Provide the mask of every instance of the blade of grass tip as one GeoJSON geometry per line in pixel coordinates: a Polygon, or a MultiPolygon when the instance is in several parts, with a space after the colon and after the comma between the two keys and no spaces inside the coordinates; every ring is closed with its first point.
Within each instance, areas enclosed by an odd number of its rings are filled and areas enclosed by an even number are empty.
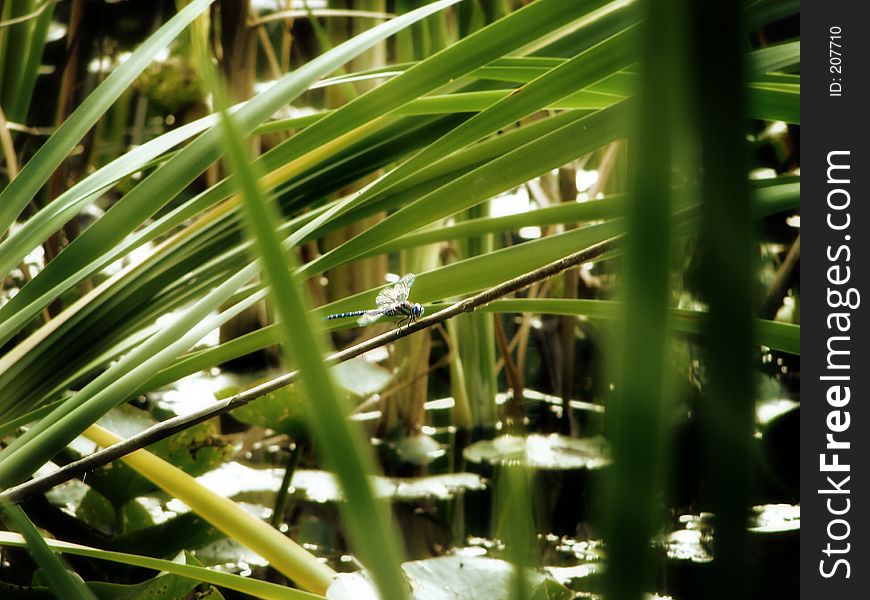
{"type": "Polygon", "coordinates": [[[21,508],[2,500],[1,508],[6,520],[12,524],[22,535],[27,544],[27,548],[35,563],[40,567],[49,587],[57,598],[76,600],[97,600],[93,593],[78,576],[65,567],[61,558],[50,549],[45,540],[21,508]]]}
{"type": "MultiPolygon", "coordinates": [[[[198,566],[133,554],[105,550],[58,540],[49,539],[44,541],[53,552],[103,560],[173,574],[208,583],[266,600],[322,600],[325,596],[318,595],[260,580],[198,566]]],[[[24,547],[26,543],[21,535],[0,531],[0,546],[24,547]]]]}
{"type": "Polygon", "coordinates": [[[273,226],[281,220],[273,202],[264,198],[246,155],[242,139],[234,125],[233,118],[224,111],[226,104],[222,88],[207,65],[203,69],[210,74],[213,94],[221,108],[223,137],[236,180],[243,196],[245,221],[267,278],[285,346],[302,373],[302,384],[310,398],[318,398],[310,406],[309,418],[327,465],[334,471],[341,485],[346,501],[339,507],[353,547],[372,574],[383,598],[400,600],[408,597],[408,588],[400,570],[401,556],[396,532],[385,506],[377,500],[370,476],[374,471],[374,458],[361,432],[347,417],[348,412],[330,372],[323,361],[326,346],[300,282],[292,273],[296,262],[293,252],[285,252],[273,226]]]}
{"type": "Polygon", "coordinates": [[[613,462],[604,487],[604,538],[608,555],[604,586],[607,598],[638,600],[653,588],[656,562],[650,540],[659,523],[658,499],[662,486],[667,453],[665,425],[668,408],[669,321],[668,312],[672,225],[671,206],[673,190],[670,172],[678,166],[674,159],[676,144],[672,143],[680,124],[682,82],[681,53],[684,33],[680,17],[686,3],[667,0],[647,0],[638,6],[642,13],[639,54],[643,59],[636,119],[636,154],[631,165],[633,177],[626,218],[627,234],[624,250],[623,311],[609,359],[615,389],[608,405],[606,428],[612,446],[613,462]]]}
{"type": "MultiPolygon", "coordinates": [[[[753,438],[755,401],[753,336],[755,252],[754,225],[748,184],[747,109],[745,82],[747,69],[741,15],[737,4],[713,2],[692,5],[690,13],[694,48],[687,54],[692,57],[694,116],[700,139],[702,208],[700,245],[702,295],[710,309],[704,325],[708,386],[698,410],[704,443],[703,461],[711,506],[716,516],[715,559],[705,585],[705,598],[746,597],[755,589],[750,576],[759,574],[747,560],[747,531],[753,470],[753,438]]],[[[775,48],[789,53],[787,44],[775,48]]]]}
{"type": "Polygon", "coordinates": [[[6,231],[67,155],[110,106],[151,62],[158,52],[164,49],[189,24],[215,0],[193,0],[149,38],[120,66],[107,77],[64,122],[23,168],[19,177],[12,181],[7,188],[0,193],[0,232],[6,231]]]}

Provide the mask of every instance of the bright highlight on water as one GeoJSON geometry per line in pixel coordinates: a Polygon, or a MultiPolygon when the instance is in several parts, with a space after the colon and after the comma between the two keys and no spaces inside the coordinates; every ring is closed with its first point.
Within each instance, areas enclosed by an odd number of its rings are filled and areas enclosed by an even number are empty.
{"type": "Polygon", "coordinates": [[[363,326],[369,325],[383,316],[391,317],[402,316],[397,326],[416,321],[424,312],[424,307],[418,303],[408,303],[410,289],[417,276],[413,274],[406,274],[393,286],[381,290],[375,300],[377,308],[368,310],[353,311],[334,314],[324,317],[324,320],[328,320],[359,316],[358,325],[363,326]]]}

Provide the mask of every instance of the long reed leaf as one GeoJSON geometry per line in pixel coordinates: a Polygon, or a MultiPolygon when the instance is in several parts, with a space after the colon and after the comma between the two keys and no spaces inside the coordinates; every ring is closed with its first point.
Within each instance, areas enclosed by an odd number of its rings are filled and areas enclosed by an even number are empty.
{"type": "MultiPolygon", "coordinates": [[[[275,231],[275,223],[279,221],[277,208],[259,190],[256,177],[246,156],[240,131],[236,128],[233,118],[223,111],[222,124],[228,156],[244,200],[246,223],[269,286],[271,300],[277,311],[284,345],[302,373],[302,384],[312,400],[308,416],[319,442],[318,449],[338,478],[346,498],[353,500],[353,507],[346,501],[340,508],[354,548],[371,572],[384,598],[406,599],[408,588],[400,572],[401,554],[396,542],[397,536],[384,505],[376,499],[370,476],[374,471],[375,461],[363,435],[346,417],[348,410],[333,378],[323,361],[325,344],[302,288],[302,282],[292,274],[296,262],[294,254],[285,251],[275,231]]],[[[212,90],[218,100],[222,96],[220,85],[213,81],[212,90]]]]}

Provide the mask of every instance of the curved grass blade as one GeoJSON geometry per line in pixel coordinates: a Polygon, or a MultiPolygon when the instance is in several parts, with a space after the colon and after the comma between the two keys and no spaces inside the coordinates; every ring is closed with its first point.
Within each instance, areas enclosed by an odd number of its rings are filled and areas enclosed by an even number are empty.
{"type": "MultiPolygon", "coordinates": [[[[302,374],[302,384],[310,398],[317,398],[310,404],[308,418],[327,464],[335,473],[347,500],[339,508],[354,548],[372,575],[383,597],[399,600],[408,597],[408,587],[401,574],[401,553],[398,546],[396,532],[385,505],[377,500],[370,476],[374,472],[375,462],[370,449],[357,425],[347,419],[348,412],[331,373],[323,361],[326,344],[311,311],[300,280],[292,274],[296,262],[294,253],[285,250],[274,228],[280,219],[277,209],[259,190],[256,177],[247,159],[241,134],[236,128],[233,117],[222,111],[222,128],[228,156],[244,200],[245,220],[269,286],[271,300],[277,311],[283,344],[302,374]]],[[[218,100],[222,97],[221,88],[212,75],[212,92],[218,100]]]]}
{"type": "MultiPolygon", "coordinates": [[[[81,556],[173,574],[208,583],[266,600],[323,600],[322,596],[235,574],[182,563],[139,555],[106,550],[58,540],[44,540],[52,552],[81,556]]],[[[27,544],[21,535],[10,532],[0,531],[0,546],[22,547],[27,544]]]]}
{"type": "MultiPolygon", "coordinates": [[[[487,312],[519,312],[597,318],[610,320],[619,317],[620,304],[614,301],[575,299],[543,298],[526,299],[498,299],[480,309],[487,312]]],[[[800,325],[762,319],[755,319],[756,328],[755,343],[766,347],[796,355],[800,355],[800,325]]],[[[702,334],[702,321],[705,317],[705,312],[677,309],[671,309],[674,330],[695,335],[702,334]]]]}
{"type": "Polygon", "coordinates": [[[21,508],[3,501],[0,506],[5,517],[20,532],[28,550],[44,576],[52,592],[59,598],[74,600],[96,600],[93,593],[78,576],[65,567],[61,558],[52,552],[45,540],[21,508]]]}
{"type": "MultiPolygon", "coordinates": [[[[168,462],[145,450],[139,450],[124,457],[124,462],[166,492],[181,500],[195,512],[218,529],[264,558],[277,570],[307,590],[317,593],[324,593],[336,574],[332,569],[289,538],[229,499],[204,487],[193,477],[168,462]]],[[[120,437],[98,425],[91,425],[83,435],[103,447],[107,447],[122,441],[120,437]]]]}

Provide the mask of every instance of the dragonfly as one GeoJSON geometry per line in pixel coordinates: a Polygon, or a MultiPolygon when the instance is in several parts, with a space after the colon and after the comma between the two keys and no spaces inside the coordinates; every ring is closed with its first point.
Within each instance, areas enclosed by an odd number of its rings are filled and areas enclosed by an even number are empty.
{"type": "Polygon", "coordinates": [[[359,317],[358,326],[366,326],[384,316],[389,317],[401,316],[398,326],[416,321],[424,312],[424,307],[418,303],[410,303],[408,299],[411,288],[416,278],[415,274],[406,274],[396,284],[380,291],[375,300],[376,309],[353,311],[334,314],[326,316],[323,320],[330,320],[351,317],[359,317]]]}

